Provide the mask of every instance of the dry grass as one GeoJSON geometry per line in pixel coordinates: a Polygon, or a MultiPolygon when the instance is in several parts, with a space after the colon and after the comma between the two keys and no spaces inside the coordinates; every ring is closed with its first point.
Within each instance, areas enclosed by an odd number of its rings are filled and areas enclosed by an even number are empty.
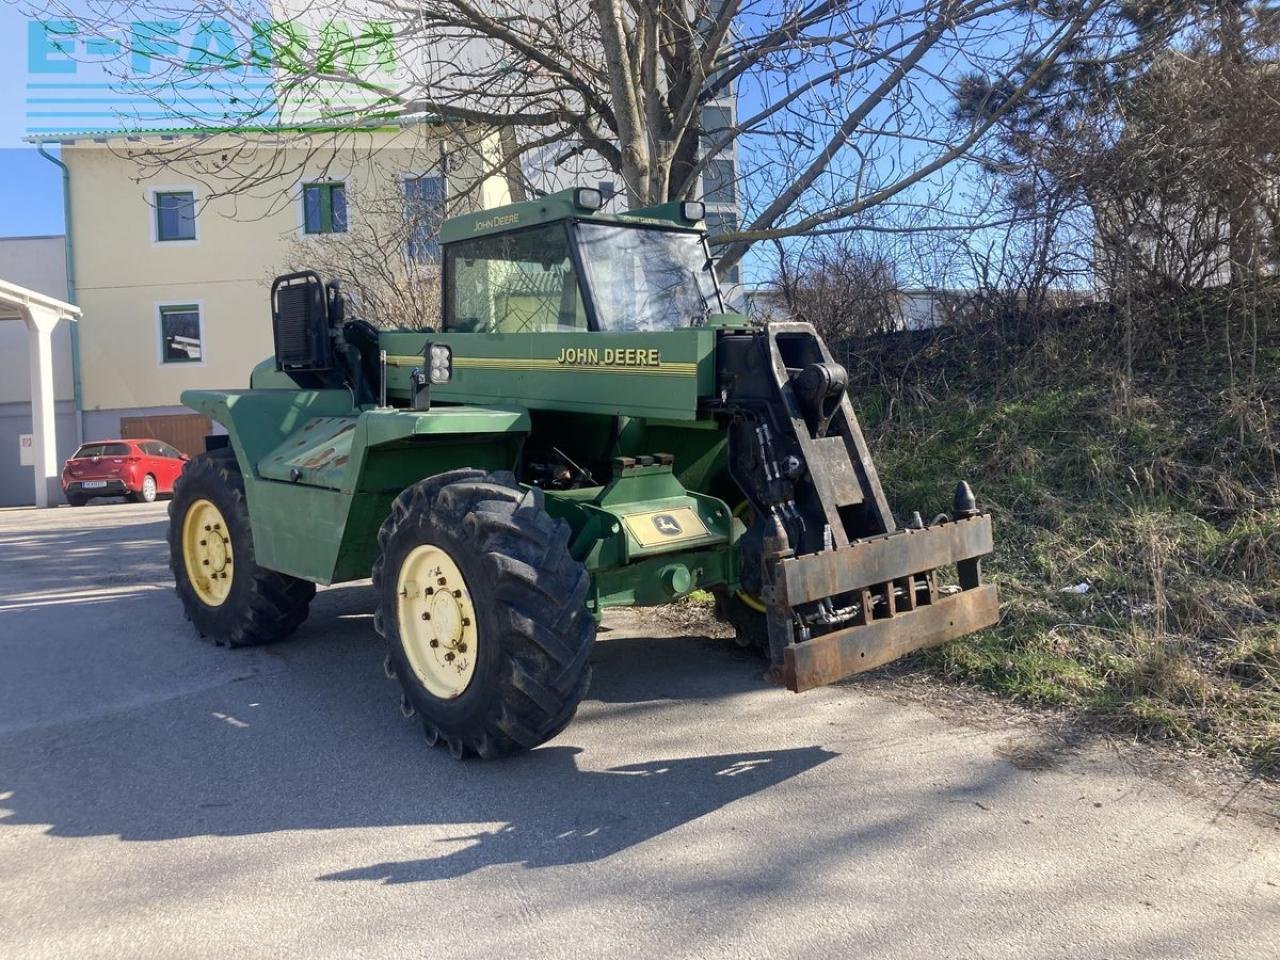
{"type": "Polygon", "coordinates": [[[1117,342],[1114,317],[1086,314],[1056,332],[1015,347],[958,330],[887,342],[855,372],[859,400],[881,477],[897,512],[937,513],[956,479],[967,478],[996,519],[998,548],[986,571],[1002,589],[1003,617],[1000,626],[922,655],[938,672],[1025,700],[1078,711],[1147,737],[1176,739],[1240,757],[1270,775],[1280,775],[1280,506],[1276,470],[1280,436],[1273,413],[1280,398],[1280,336],[1261,336],[1247,359],[1236,349],[1229,364],[1220,349],[1222,330],[1200,338],[1179,322],[1144,330],[1144,362],[1123,370],[1107,345],[1117,342]],[[1062,592],[1078,584],[1088,585],[1085,593],[1062,592]]]}

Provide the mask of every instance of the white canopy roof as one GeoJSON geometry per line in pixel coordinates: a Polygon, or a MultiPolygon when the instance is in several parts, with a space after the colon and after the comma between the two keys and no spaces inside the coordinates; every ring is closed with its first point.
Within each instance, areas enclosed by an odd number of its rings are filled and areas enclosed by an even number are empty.
{"type": "Polygon", "coordinates": [[[82,312],[78,307],[60,300],[0,279],[0,320],[16,319],[25,321],[30,320],[31,307],[35,307],[43,312],[54,314],[59,319],[77,320],[82,312]]]}

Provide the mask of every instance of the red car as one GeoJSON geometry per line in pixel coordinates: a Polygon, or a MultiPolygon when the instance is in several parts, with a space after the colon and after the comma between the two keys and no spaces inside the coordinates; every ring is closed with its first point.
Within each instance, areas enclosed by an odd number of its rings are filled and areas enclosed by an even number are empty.
{"type": "Polygon", "coordinates": [[[126,496],[137,502],[152,502],[161,494],[169,494],[189,457],[166,443],[152,439],[124,439],[84,443],[65,464],[62,473],[62,487],[68,503],[73,506],[82,506],[92,497],[126,496]]]}

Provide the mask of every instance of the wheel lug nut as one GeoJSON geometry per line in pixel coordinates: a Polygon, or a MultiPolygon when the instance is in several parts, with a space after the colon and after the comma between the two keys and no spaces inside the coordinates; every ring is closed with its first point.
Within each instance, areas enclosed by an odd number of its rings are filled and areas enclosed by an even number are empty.
{"type": "Polygon", "coordinates": [[[421,619],[424,621],[429,621],[431,618],[429,612],[423,612],[421,615],[421,619]]]}
{"type": "Polygon", "coordinates": [[[439,640],[434,638],[429,641],[429,646],[432,648],[439,648],[439,640]]]}
{"type": "Polygon", "coordinates": [[[467,650],[467,646],[465,642],[461,642],[457,644],[457,653],[465,653],[467,650]]]}
{"type": "Polygon", "coordinates": [[[444,586],[447,582],[446,577],[439,577],[437,582],[439,586],[444,586]]]}
{"type": "Polygon", "coordinates": [[[200,542],[199,540],[199,545],[203,547],[203,546],[207,546],[207,540],[201,540],[200,542]]]}
{"type": "Polygon", "coordinates": [[[446,662],[452,662],[455,658],[455,654],[451,652],[445,654],[445,658],[446,662]]]}
{"type": "Polygon", "coordinates": [[[208,559],[204,559],[203,561],[202,559],[202,564],[207,566],[210,565],[210,561],[208,559]]]}
{"type": "Polygon", "coordinates": [[[464,616],[461,620],[461,625],[464,627],[470,626],[471,622],[470,618],[464,616]]]}
{"type": "Polygon", "coordinates": [[[452,591],[452,595],[456,598],[461,598],[462,594],[461,589],[456,589],[452,591]]]}
{"type": "Polygon", "coordinates": [[[435,591],[434,587],[427,587],[425,590],[425,596],[429,596],[433,595],[435,591]]]}

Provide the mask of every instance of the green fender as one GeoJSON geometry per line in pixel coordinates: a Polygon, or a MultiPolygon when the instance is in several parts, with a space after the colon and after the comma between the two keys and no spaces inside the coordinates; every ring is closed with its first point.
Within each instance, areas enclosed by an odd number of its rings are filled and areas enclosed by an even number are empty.
{"type": "Polygon", "coordinates": [[[368,578],[377,555],[377,532],[398,493],[421,479],[461,467],[498,470],[513,468],[530,425],[528,410],[513,406],[447,406],[425,411],[353,407],[347,390],[262,389],[237,391],[185,391],[181,402],[224,426],[244,477],[257,561],[266,567],[322,584],[368,578]]]}

